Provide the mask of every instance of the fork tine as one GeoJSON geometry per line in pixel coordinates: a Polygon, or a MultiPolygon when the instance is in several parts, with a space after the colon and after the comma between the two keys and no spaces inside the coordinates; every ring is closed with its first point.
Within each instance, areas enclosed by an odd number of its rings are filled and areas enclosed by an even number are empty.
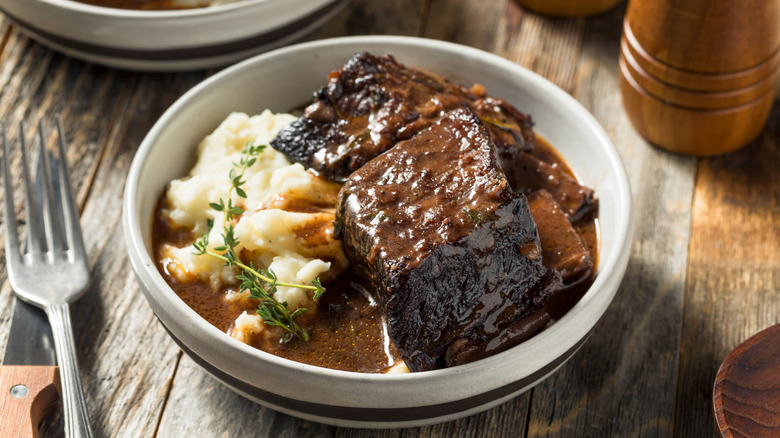
{"type": "Polygon", "coordinates": [[[7,140],[7,135],[6,126],[3,122],[2,127],[3,157],[3,180],[5,192],[4,218],[5,238],[5,250],[6,258],[10,271],[22,264],[19,246],[14,205],[12,181],[10,173],[10,153],[7,140]]]}
{"type": "Polygon", "coordinates": [[[26,253],[35,259],[40,258],[41,254],[44,250],[41,238],[43,231],[40,222],[40,217],[32,193],[32,186],[30,179],[26,149],[27,149],[25,138],[25,128],[24,121],[20,121],[20,132],[19,136],[21,149],[22,163],[23,183],[25,195],[25,217],[27,225],[27,246],[26,253]]]}
{"type": "Polygon", "coordinates": [[[55,203],[55,195],[53,182],[53,178],[59,178],[59,173],[57,169],[56,162],[51,153],[46,147],[46,137],[44,133],[43,118],[38,123],[39,148],[38,173],[36,176],[36,197],[42,213],[45,236],[48,249],[53,252],[53,256],[59,253],[63,248],[65,244],[63,237],[62,226],[62,209],[59,203],[55,203]]]}
{"type": "Polygon", "coordinates": [[[79,214],[74,200],[65,150],[65,137],[61,117],[57,116],[58,142],[58,154],[60,158],[59,175],[60,179],[61,203],[63,211],[64,227],[67,238],[67,247],[72,250],[75,256],[85,259],[86,257],[81,228],[79,221],[79,214]]]}

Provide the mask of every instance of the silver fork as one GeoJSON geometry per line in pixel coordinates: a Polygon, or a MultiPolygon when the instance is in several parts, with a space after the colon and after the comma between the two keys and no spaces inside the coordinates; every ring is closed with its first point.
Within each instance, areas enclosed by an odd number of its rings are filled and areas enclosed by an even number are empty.
{"type": "Polygon", "coordinates": [[[83,294],[89,282],[90,274],[79,222],[78,213],[72,194],[66,160],[62,122],[57,120],[59,163],[45,145],[43,121],[39,122],[38,131],[40,151],[38,171],[38,178],[42,183],[31,189],[24,136],[25,129],[24,122],[20,123],[20,136],[23,182],[25,194],[25,216],[27,225],[26,250],[22,252],[17,235],[6,128],[2,126],[3,154],[3,171],[5,191],[5,246],[8,275],[11,286],[19,298],[43,308],[52,327],[57,360],[60,371],[66,437],[92,437],[78,367],[69,304],[83,294]]]}

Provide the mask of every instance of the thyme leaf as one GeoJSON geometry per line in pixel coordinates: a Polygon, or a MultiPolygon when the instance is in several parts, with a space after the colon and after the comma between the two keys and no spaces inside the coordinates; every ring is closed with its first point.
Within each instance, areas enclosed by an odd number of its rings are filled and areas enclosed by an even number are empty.
{"type": "Polygon", "coordinates": [[[280,342],[284,343],[296,338],[308,342],[310,338],[309,333],[298,325],[294,319],[306,313],[307,308],[300,308],[290,312],[287,302],[280,302],[273,297],[279,287],[292,287],[315,291],[312,298],[315,300],[321,297],[325,290],[318,278],[309,285],[279,282],[275,273],[270,270],[265,271],[256,267],[251,261],[248,266],[239,257],[236,250],[240,242],[235,236],[233,220],[245,213],[241,207],[232,205],[232,192],[242,198],[248,197],[242,187],[246,182],[243,178],[245,171],[256,163],[256,157],[265,149],[266,145],[255,145],[252,141],[244,147],[238,163],[234,162],[228,176],[231,181],[231,185],[226,196],[227,202],[221,199],[217,202],[209,204],[212,209],[223,213],[224,221],[222,236],[224,244],[211,249],[208,248],[208,235],[213,226],[213,220],[209,220],[208,229],[193,245],[197,255],[207,255],[223,261],[225,266],[240,270],[236,278],[240,282],[239,291],[248,291],[250,297],[259,300],[257,313],[261,316],[265,324],[282,328],[285,332],[280,342]]]}

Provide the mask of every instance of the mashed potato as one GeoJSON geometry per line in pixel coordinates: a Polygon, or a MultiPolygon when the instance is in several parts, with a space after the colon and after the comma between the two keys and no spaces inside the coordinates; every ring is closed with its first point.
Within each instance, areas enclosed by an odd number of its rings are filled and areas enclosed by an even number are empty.
{"type": "MultiPolygon", "coordinates": [[[[334,277],[346,268],[347,263],[339,242],[333,239],[334,205],[339,186],[318,177],[298,164],[292,164],[280,153],[267,146],[257,157],[256,163],[244,172],[246,199],[233,194],[232,203],[245,211],[235,224],[235,236],[240,242],[236,250],[244,260],[251,261],[261,268],[273,271],[282,283],[309,284],[318,277],[323,280],[334,277]]],[[[209,205],[227,197],[231,184],[228,174],[241,157],[242,151],[247,144],[267,145],[280,129],[295,119],[292,115],[266,112],[252,117],[241,113],[233,113],[199,145],[197,162],[188,177],[172,181],[166,193],[167,207],[163,212],[174,226],[192,229],[198,235],[209,232],[209,247],[212,251],[224,243],[222,236],[224,221],[223,213],[213,210],[209,205]],[[214,226],[209,231],[207,223],[211,220],[214,226]]],[[[167,270],[181,282],[201,281],[208,283],[215,292],[237,284],[234,271],[224,266],[222,261],[207,255],[196,255],[191,245],[179,248],[167,244],[163,250],[167,270]]],[[[265,327],[259,316],[245,313],[239,317],[230,333],[239,340],[249,343],[263,332],[265,327]]],[[[311,292],[298,288],[279,287],[275,298],[281,302],[286,301],[291,311],[300,307],[313,308],[311,292]]],[[[246,294],[228,292],[223,299],[235,301],[246,298],[246,294]]]]}

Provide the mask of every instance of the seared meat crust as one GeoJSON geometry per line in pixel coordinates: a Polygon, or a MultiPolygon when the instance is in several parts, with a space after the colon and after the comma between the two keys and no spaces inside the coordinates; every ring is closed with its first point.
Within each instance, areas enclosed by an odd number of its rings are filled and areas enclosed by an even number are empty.
{"type": "Polygon", "coordinates": [[[428,370],[445,365],[445,352],[455,341],[473,343],[496,339],[502,330],[542,307],[548,297],[562,285],[558,272],[543,267],[538,234],[525,196],[512,191],[498,162],[492,137],[485,126],[470,108],[464,107],[445,114],[440,120],[409,140],[401,142],[352,173],[339,194],[336,217],[336,232],[353,269],[371,285],[384,309],[390,336],[411,371],[428,370]]]}
{"type": "Polygon", "coordinates": [[[364,52],[355,55],[340,69],[331,74],[327,85],[315,93],[315,102],[308,106],[301,118],[287,127],[271,142],[271,146],[282,152],[290,159],[316,171],[331,179],[343,181],[353,172],[400,141],[407,140],[432,125],[449,111],[465,105],[469,106],[487,126],[502,159],[511,159],[521,152],[532,149],[535,140],[530,117],[503,100],[487,96],[483,87],[477,85],[469,89],[428,72],[406,67],[389,55],[374,56],[364,52]]]}

